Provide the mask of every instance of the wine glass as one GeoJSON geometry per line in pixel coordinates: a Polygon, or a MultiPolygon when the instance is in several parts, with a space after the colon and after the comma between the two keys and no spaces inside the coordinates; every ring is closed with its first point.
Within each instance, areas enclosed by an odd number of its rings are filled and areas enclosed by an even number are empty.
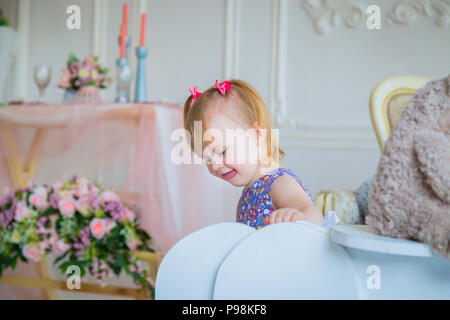
{"type": "Polygon", "coordinates": [[[43,65],[39,65],[34,67],[34,80],[36,84],[39,89],[39,98],[41,98],[44,96],[44,92],[50,81],[51,77],[51,67],[49,66],[43,65]]]}

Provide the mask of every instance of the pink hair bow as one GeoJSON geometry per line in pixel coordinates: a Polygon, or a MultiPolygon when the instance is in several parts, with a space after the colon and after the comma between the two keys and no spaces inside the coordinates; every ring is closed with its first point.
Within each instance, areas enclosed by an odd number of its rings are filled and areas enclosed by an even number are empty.
{"type": "Polygon", "coordinates": [[[226,92],[231,89],[231,84],[227,81],[222,82],[219,86],[218,81],[217,79],[214,86],[214,88],[215,88],[219,90],[222,95],[225,95],[226,92]]]}
{"type": "Polygon", "coordinates": [[[190,107],[192,107],[192,106],[196,100],[196,99],[202,95],[202,93],[198,91],[198,87],[196,86],[189,88],[189,92],[190,92],[193,98],[192,99],[191,104],[190,102],[190,107]]]}

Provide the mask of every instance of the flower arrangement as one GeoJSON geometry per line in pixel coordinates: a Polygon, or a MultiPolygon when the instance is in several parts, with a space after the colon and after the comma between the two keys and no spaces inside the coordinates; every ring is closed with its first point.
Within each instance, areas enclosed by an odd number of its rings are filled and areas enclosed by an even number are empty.
{"type": "Polygon", "coordinates": [[[110,68],[102,67],[98,62],[98,57],[94,55],[87,56],[82,62],[74,54],[70,52],[66,67],[62,70],[62,74],[59,81],[58,87],[65,89],[79,90],[80,88],[88,86],[103,89],[107,88],[107,84],[111,83],[112,79],[107,76],[110,68]]]}
{"type": "Polygon", "coordinates": [[[15,190],[3,198],[0,203],[0,276],[7,267],[15,268],[18,258],[25,262],[32,261],[37,262],[52,250],[57,256],[55,263],[64,274],[70,265],[80,266],[81,276],[88,272],[97,279],[101,286],[106,286],[105,280],[114,274],[119,275],[123,270],[132,277],[139,289],[154,297],[154,282],[150,277],[142,261],[135,257],[133,251],[140,250],[154,252],[150,236],[141,229],[134,213],[120,202],[118,195],[112,191],[103,189],[99,184],[90,184],[87,179],[75,175],[72,179],[65,183],[57,183],[50,187],[46,185],[15,190]]]}

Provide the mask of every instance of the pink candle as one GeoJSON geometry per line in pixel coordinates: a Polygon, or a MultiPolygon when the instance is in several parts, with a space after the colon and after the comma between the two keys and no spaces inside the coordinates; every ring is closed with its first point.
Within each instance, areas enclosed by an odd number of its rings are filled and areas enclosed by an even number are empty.
{"type": "Polygon", "coordinates": [[[145,44],[145,39],[146,21],[146,17],[147,17],[146,13],[142,13],[141,16],[141,27],[140,32],[141,30],[140,37],[140,45],[142,48],[145,44]]]}
{"type": "Polygon", "coordinates": [[[123,6],[123,25],[125,25],[125,35],[127,34],[128,18],[128,7],[129,9],[128,3],[125,3],[123,6]]]}
{"type": "Polygon", "coordinates": [[[120,39],[120,58],[125,58],[126,40],[126,27],[123,23],[121,26],[120,39]]]}

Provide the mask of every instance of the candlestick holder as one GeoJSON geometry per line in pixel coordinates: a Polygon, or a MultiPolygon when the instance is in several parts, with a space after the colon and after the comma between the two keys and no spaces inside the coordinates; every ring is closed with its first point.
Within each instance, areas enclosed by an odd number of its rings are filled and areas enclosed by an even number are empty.
{"type": "MultiPolygon", "coordinates": [[[[131,37],[127,35],[125,38],[125,57],[120,59],[120,57],[116,60],[117,72],[117,85],[116,90],[117,92],[115,102],[130,102],[130,88],[132,77],[132,72],[129,61],[128,56],[129,58],[128,52],[131,42],[131,37]]],[[[120,35],[118,41],[120,47],[120,35]]]]}
{"type": "MultiPolygon", "coordinates": [[[[128,59],[129,55],[129,48],[131,44],[131,37],[127,35],[125,38],[125,59],[128,59]]],[[[119,48],[120,46],[120,35],[118,38],[119,48]]]]}
{"type": "Polygon", "coordinates": [[[146,81],[145,58],[147,57],[147,53],[148,53],[147,47],[141,46],[136,48],[136,52],[138,60],[138,66],[136,82],[135,99],[136,102],[142,102],[147,101],[146,81]]]}
{"type": "Polygon", "coordinates": [[[130,102],[130,86],[132,78],[132,71],[128,61],[126,58],[119,58],[116,60],[117,70],[117,94],[115,102],[130,102]]]}

